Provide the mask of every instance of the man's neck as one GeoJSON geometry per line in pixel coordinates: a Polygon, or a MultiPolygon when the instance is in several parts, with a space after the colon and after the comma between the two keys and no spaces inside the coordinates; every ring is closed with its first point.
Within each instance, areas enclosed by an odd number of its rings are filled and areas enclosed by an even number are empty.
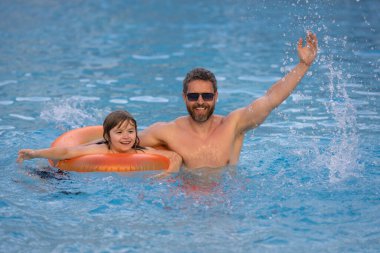
{"type": "Polygon", "coordinates": [[[210,118],[203,122],[196,121],[190,116],[187,117],[190,129],[196,134],[200,136],[208,136],[214,129],[214,124],[215,116],[211,114],[210,118]]]}

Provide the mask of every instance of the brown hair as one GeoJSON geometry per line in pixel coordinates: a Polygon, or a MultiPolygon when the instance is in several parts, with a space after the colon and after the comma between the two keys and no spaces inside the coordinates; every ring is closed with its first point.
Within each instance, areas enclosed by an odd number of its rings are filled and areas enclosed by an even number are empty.
{"type": "Polygon", "coordinates": [[[217,90],[217,82],[214,74],[210,71],[206,69],[202,68],[196,68],[187,73],[185,78],[183,81],[183,93],[186,94],[188,89],[188,86],[191,81],[198,80],[210,81],[212,83],[214,91],[215,93],[217,90]]]}
{"type": "Polygon", "coordinates": [[[126,111],[118,110],[119,111],[110,112],[112,113],[108,114],[103,123],[103,137],[105,141],[105,143],[108,147],[109,150],[111,142],[110,137],[110,132],[114,127],[122,125],[126,121],[134,126],[136,134],[136,140],[133,146],[133,149],[145,149],[142,147],[138,145],[140,141],[137,134],[137,123],[136,121],[130,113],[126,111]]]}

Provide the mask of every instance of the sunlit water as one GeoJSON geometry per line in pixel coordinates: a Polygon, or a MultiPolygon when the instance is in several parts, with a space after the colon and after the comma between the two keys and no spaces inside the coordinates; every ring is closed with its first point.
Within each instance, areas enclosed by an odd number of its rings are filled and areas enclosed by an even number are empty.
{"type": "Polygon", "coordinates": [[[379,1],[248,1],[113,1],[32,1],[0,1],[0,173],[0,252],[378,252],[380,245],[380,160],[379,69],[380,50],[379,1]],[[50,167],[46,160],[32,160],[19,167],[15,162],[19,148],[46,148],[57,136],[70,129],[88,125],[101,124],[105,115],[114,109],[127,109],[137,118],[140,130],[156,121],[168,121],[187,113],[181,98],[181,82],[186,72],[196,66],[203,66],[214,71],[219,82],[220,93],[216,112],[223,115],[247,104],[264,92],[298,62],[294,44],[309,28],[318,34],[320,49],[318,58],[301,84],[286,102],[273,112],[260,128],[247,133],[239,165],[235,168],[207,169],[181,173],[170,180],[157,181],[148,178],[156,172],[116,174],[60,172],[50,167]]]}

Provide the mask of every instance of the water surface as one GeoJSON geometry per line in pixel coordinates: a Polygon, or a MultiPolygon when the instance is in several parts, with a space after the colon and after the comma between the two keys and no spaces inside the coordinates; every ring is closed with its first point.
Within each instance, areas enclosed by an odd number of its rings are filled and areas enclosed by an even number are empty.
{"type": "Polygon", "coordinates": [[[174,1],[58,1],[33,0],[29,1],[1,1],[0,6],[0,148],[0,252],[365,252],[378,252],[380,245],[380,183],[379,164],[380,160],[379,135],[380,131],[379,98],[379,3],[375,1],[271,1],[259,0],[178,2],[174,1]],[[181,98],[181,82],[187,71],[198,66],[209,68],[216,74],[219,84],[219,99],[215,113],[225,115],[263,95],[268,88],[298,63],[295,42],[310,29],[318,34],[320,49],[318,58],[295,92],[258,129],[247,133],[239,164],[236,168],[206,169],[182,173],[169,180],[158,181],[149,179],[155,172],[121,174],[60,172],[50,167],[46,160],[32,160],[19,167],[15,162],[19,148],[44,148],[65,131],[82,126],[101,124],[104,117],[112,110],[127,109],[136,117],[141,129],[157,121],[169,121],[187,113],[181,98]]]}

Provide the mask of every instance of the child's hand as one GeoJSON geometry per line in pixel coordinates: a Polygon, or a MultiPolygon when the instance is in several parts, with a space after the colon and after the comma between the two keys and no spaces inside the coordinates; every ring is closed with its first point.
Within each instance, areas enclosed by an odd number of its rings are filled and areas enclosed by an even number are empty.
{"type": "Polygon", "coordinates": [[[34,150],[30,149],[23,149],[19,151],[17,160],[16,161],[16,162],[21,163],[25,160],[28,160],[34,158],[34,150]]]}

